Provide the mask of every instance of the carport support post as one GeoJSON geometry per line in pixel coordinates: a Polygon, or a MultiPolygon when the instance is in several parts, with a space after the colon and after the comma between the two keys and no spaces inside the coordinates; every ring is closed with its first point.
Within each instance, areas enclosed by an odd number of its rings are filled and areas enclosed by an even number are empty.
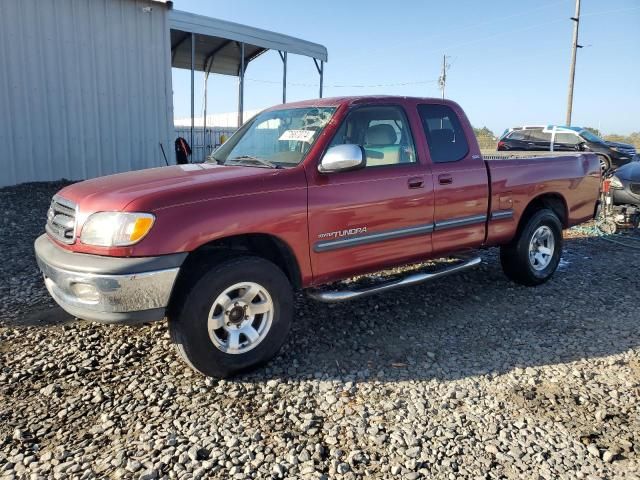
{"type": "Polygon", "coordinates": [[[286,103],[286,94],[287,72],[287,52],[282,52],[280,51],[278,52],[283,62],[283,82],[282,103],[286,103]]]}
{"type": "Polygon", "coordinates": [[[193,152],[194,140],[194,134],[195,112],[195,103],[194,86],[195,54],[195,34],[191,32],[191,118],[190,141],[190,146],[193,152]]]}
{"type": "Polygon", "coordinates": [[[315,64],[320,77],[319,92],[319,98],[322,98],[323,94],[323,77],[324,63],[321,59],[319,65],[317,59],[314,58],[313,60],[315,64]]]}
{"type": "Polygon", "coordinates": [[[245,59],[245,43],[240,43],[240,56],[239,79],[239,83],[238,106],[238,128],[242,126],[243,122],[243,110],[244,88],[245,59]]]}
{"type": "Polygon", "coordinates": [[[206,71],[204,77],[204,106],[203,129],[203,134],[204,154],[204,158],[206,161],[207,153],[206,130],[207,122],[207,103],[208,83],[208,79],[209,73],[211,66],[209,63],[209,67],[205,66],[206,71]]]}

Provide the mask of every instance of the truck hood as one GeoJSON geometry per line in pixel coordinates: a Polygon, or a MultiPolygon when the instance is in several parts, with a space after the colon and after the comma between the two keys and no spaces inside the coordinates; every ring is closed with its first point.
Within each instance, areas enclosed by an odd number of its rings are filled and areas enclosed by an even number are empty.
{"type": "Polygon", "coordinates": [[[179,204],[189,203],[221,197],[242,195],[281,188],[283,182],[278,180],[288,176],[288,169],[274,169],[245,166],[225,166],[213,164],[186,164],[135,171],[101,177],[73,184],[61,190],[59,195],[76,203],[82,213],[89,213],[100,211],[145,211],[149,212],[179,204]]]}
{"type": "Polygon", "coordinates": [[[611,147],[615,147],[627,149],[635,149],[634,145],[624,143],[608,141],[605,141],[605,144],[611,147]]]}

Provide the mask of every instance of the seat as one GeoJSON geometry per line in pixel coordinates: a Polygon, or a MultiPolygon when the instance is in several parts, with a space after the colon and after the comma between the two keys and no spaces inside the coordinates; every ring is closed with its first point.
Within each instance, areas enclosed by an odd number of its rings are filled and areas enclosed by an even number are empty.
{"type": "Polygon", "coordinates": [[[401,146],[396,144],[397,140],[397,136],[396,132],[392,126],[387,124],[377,124],[369,127],[366,132],[364,146],[367,158],[367,166],[388,165],[402,163],[401,146]]]}

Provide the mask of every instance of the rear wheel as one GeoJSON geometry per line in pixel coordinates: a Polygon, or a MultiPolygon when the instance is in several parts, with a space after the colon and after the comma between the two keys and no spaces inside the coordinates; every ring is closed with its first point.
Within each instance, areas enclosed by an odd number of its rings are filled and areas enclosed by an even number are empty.
{"type": "Polygon", "coordinates": [[[503,269],[506,275],[512,280],[523,285],[532,286],[541,284],[549,280],[556,270],[560,260],[562,248],[562,226],[558,217],[552,210],[544,209],[533,214],[519,231],[512,243],[501,247],[500,256],[503,269]]]}
{"type": "Polygon", "coordinates": [[[603,174],[607,172],[608,172],[611,167],[608,158],[602,155],[598,155],[599,163],[600,161],[601,170],[603,174]]]}
{"type": "Polygon", "coordinates": [[[238,257],[219,263],[195,280],[192,287],[177,310],[176,315],[169,318],[169,327],[172,340],[181,356],[191,367],[208,376],[227,377],[257,366],[269,360],[278,352],[285,340],[293,317],[293,294],[288,279],[278,267],[269,261],[256,257],[238,257]]]}

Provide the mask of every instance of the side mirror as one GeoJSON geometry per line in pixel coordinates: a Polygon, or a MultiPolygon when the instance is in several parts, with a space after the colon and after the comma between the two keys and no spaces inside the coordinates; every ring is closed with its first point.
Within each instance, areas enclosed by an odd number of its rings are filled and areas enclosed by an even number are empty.
{"type": "Polygon", "coordinates": [[[586,142],[581,142],[576,145],[576,150],[580,151],[584,151],[587,150],[586,146],[587,146],[586,142]]]}
{"type": "Polygon", "coordinates": [[[324,155],[318,167],[318,171],[322,173],[329,173],[349,171],[364,168],[366,165],[366,158],[362,147],[354,144],[343,144],[334,146],[328,149],[324,155]]]}

